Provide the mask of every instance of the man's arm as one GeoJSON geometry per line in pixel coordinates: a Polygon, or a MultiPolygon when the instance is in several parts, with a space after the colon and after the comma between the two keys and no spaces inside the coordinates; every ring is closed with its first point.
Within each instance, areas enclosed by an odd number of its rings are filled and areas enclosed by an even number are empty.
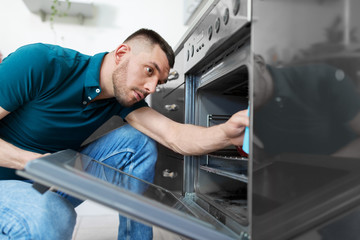
{"type": "MultiPolygon", "coordinates": [[[[0,166],[10,168],[19,169],[23,169],[26,163],[29,161],[40,157],[44,155],[40,154],[23,150],[5,141],[0,138],[0,166]]],[[[6,116],[10,113],[2,108],[1,106],[0,108],[0,121],[6,116]]]]}
{"type": "Polygon", "coordinates": [[[132,112],[126,117],[126,121],[135,128],[142,132],[161,144],[183,155],[199,155],[204,154],[221,149],[231,145],[242,145],[245,126],[248,126],[249,122],[247,114],[247,110],[241,111],[233,115],[226,123],[214,126],[208,128],[194,125],[178,123],[168,118],[148,107],[143,107],[132,112]]]}

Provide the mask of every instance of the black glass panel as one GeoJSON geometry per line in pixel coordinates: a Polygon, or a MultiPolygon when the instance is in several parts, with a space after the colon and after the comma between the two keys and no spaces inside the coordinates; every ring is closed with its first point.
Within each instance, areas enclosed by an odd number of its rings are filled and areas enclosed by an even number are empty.
{"type": "Polygon", "coordinates": [[[252,43],[253,63],[252,75],[253,91],[250,97],[253,109],[252,136],[252,159],[253,166],[252,193],[253,239],[291,239],[312,229],[321,224],[325,225],[343,213],[358,205],[360,162],[360,33],[359,21],[360,1],[352,0],[253,0],[253,18],[251,39],[252,43]]]}
{"type": "Polygon", "coordinates": [[[177,208],[181,208],[185,212],[191,215],[193,215],[187,208],[179,199],[180,196],[177,196],[173,193],[163,188],[142,180],[105,164],[87,156],[78,154],[76,158],[70,159],[64,163],[64,167],[72,171],[80,173],[84,173],[85,172],[93,176],[98,176],[98,180],[99,179],[107,183],[111,183],[117,187],[128,190],[134,193],[139,194],[150,199],[160,202],[165,205],[172,207],[176,204],[177,208]]]}

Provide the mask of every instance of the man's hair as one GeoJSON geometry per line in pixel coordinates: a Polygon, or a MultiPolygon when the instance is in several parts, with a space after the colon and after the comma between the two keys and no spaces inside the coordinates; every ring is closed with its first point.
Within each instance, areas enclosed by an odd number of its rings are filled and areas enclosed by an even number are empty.
{"type": "Polygon", "coordinates": [[[125,39],[124,43],[128,42],[134,39],[141,38],[142,38],[146,41],[147,41],[152,45],[158,44],[162,50],[163,50],[167,57],[170,68],[173,68],[175,56],[173,50],[169,44],[156,32],[152,30],[143,28],[138,30],[125,39]]]}

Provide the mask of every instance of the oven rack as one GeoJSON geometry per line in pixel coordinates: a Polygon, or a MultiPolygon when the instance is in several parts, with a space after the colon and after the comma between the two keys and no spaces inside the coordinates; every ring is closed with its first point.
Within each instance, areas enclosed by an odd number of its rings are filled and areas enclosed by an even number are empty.
{"type": "Polygon", "coordinates": [[[248,221],[248,217],[247,200],[241,199],[241,194],[229,195],[229,192],[220,191],[216,192],[202,193],[198,192],[197,195],[196,202],[205,209],[208,209],[209,212],[215,216],[221,221],[228,221],[226,222],[236,221],[232,225],[238,227],[235,223],[239,223],[243,226],[248,226],[249,222],[248,221]]]}
{"type": "Polygon", "coordinates": [[[223,150],[207,154],[208,158],[214,158],[226,160],[239,161],[243,161],[248,162],[248,157],[240,156],[236,150],[229,149],[227,150],[223,150]]]}
{"type": "Polygon", "coordinates": [[[230,178],[247,183],[248,182],[248,178],[247,173],[246,174],[244,170],[244,173],[233,171],[229,171],[226,169],[224,169],[220,166],[204,165],[200,165],[200,169],[205,171],[219,175],[230,178]]]}
{"type": "Polygon", "coordinates": [[[199,165],[199,168],[204,171],[215,174],[230,178],[236,180],[246,183],[248,182],[248,178],[247,174],[248,168],[248,158],[240,156],[236,149],[223,149],[218,151],[210,153],[203,158],[199,165]]]}

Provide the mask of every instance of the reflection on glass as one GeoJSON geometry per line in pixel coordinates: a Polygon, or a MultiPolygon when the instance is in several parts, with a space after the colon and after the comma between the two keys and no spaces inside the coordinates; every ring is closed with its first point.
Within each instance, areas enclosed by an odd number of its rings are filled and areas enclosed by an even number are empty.
{"type": "Polygon", "coordinates": [[[100,179],[107,183],[110,183],[120,188],[128,190],[133,193],[139,194],[150,199],[160,202],[170,207],[174,207],[179,210],[183,212],[192,215],[194,214],[185,206],[175,194],[165,189],[130,175],[118,169],[114,168],[85,155],[81,154],[77,154],[76,158],[66,162],[66,167],[71,170],[76,170],[81,172],[85,172],[100,179]]]}
{"type": "MultiPolygon", "coordinates": [[[[311,0],[307,1],[285,0],[253,0],[253,16],[255,20],[252,26],[252,50],[254,54],[253,77],[253,135],[253,186],[252,197],[253,239],[291,239],[313,229],[319,239],[331,239],[321,231],[316,231],[316,226],[324,226],[340,212],[351,209],[350,205],[343,204],[345,201],[355,206],[360,184],[360,40],[359,16],[360,0],[311,0]]],[[[352,231],[343,227],[359,223],[353,221],[341,225],[343,229],[338,231],[345,236],[352,231]]]]}
{"type": "Polygon", "coordinates": [[[267,154],[278,154],[282,152],[291,153],[316,154],[355,157],[360,156],[359,152],[360,126],[360,95],[353,80],[349,78],[343,70],[325,63],[312,63],[296,64],[279,67],[267,65],[261,56],[255,55],[254,78],[255,85],[254,94],[254,104],[256,111],[255,126],[256,124],[255,134],[261,142],[260,146],[267,154]]]}

